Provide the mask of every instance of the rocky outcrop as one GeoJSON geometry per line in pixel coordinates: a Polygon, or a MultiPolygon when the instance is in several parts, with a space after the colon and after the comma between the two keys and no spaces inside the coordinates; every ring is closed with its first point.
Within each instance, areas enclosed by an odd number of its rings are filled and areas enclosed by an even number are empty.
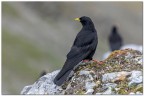
{"type": "Polygon", "coordinates": [[[142,53],[139,51],[130,49],[126,49],[124,50],[118,50],[111,53],[108,58],[103,61],[99,61],[95,62],[94,61],[90,61],[86,63],[81,63],[79,67],[74,70],[74,73],[71,78],[67,81],[61,86],[56,86],[53,82],[53,80],[59,71],[59,70],[47,74],[42,77],[33,84],[25,87],[23,89],[20,94],[95,94],[121,94],[119,95],[126,94],[143,94],[143,80],[142,73],[143,69],[142,58],[142,53]]]}

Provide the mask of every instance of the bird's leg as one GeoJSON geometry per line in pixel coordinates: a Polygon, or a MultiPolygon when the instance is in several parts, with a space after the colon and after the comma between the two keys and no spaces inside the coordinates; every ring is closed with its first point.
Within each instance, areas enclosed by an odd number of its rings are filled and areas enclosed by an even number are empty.
{"type": "Polygon", "coordinates": [[[95,59],[91,60],[99,64],[103,64],[103,62],[102,61],[94,60],[95,59]]]}

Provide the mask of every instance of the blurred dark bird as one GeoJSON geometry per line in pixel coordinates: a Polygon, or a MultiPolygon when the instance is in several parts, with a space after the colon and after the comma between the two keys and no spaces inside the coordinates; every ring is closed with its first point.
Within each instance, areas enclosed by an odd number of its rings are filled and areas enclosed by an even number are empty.
{"type": "Polygon", "coordinates": [[[36,81],[43,76],[47,74],[47,73],[44,69],[39,75],[39,76],[36,80],[36,81]]]}
{"type": "Polygon", "coordinates": [[[41,72],[39,77],[41,77],[47,74],[47,72],[45,71],[43,71],[41,72]]]}
{"type": "Polygon", "coordinates": [[[92,58],[94,54],[98,43],[97,32],[92,21],[89,17],[84,16],[80,18],[76,18],[75,20],[80,21],[82,25],[83,26],[81,30],[77,35],[72,46],[70,51],[67,55],[67,60],[66,60],[64,65],[61,70],[55,78],[54,81],[55,84],[59,86],[63,84],[65,80],[66,81],[68,79],[69,75],[74,68],[75,68],[77,64],[83,60],[92,60],[92,58]]]}
{"type": "Polygon", "coordinates": [[[123,44],[123,42],[122,38],[119,33],[118,34],[117,27],[115,26],[113,26],[111,32],[110,36],[108,37],[110,48],[111,51],[118,50],[120,49],[123,44]]]}

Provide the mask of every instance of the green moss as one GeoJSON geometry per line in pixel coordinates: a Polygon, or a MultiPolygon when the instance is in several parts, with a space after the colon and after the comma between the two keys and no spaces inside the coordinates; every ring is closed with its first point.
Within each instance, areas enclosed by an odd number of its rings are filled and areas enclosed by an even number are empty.
{"type": "Polygon", "coordinates": [[[127,88],[129,89],[128,92],[131,93],[129,92],[134,92],[135,93],[139,91],[139,92],[143,93],[143,84],[138,84],[140,85],[133,85],[127,88]]]}
{"type": "Polygon", "coordinates": [[[117,92],[118,94],[125,95],[129,94],[129,89],[128,82],[129,81],[126,80],[118,82],[117,88],[119,88],[119,90],[117,92]]]}
{"type": "Polygon", "coordinates": [[[78,95],[84,95],[85,91],[82,90],[78,90],[78,92],[77,90],[75,94],[78,95]]]}
{"type": "Polygon", "coordinates": [[[143,86],[144,85],[140,84],[136,87],[135,92],[140,91],[142,94],[143,92],[143,86]]]}
{"type": "Polygon", "coordinates": [[[126,89],[121,88],[118,92],[118,94],[124,95],[128,95],[128,91],[124,90],[126,89]]]}

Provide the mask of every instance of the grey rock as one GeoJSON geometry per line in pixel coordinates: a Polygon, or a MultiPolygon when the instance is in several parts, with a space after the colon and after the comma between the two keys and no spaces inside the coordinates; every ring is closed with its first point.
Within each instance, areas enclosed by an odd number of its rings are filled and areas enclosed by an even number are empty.
{"type": "Polygon", "coordinates": [[[134,58],[134,61],[138,62],[136,63],[139,64],[144,64],[142,63],[143,61],[143,57],[142,56],[138,56],[134,58]]]}
{"type": "Polygon", "coordinates": [[[58,74],[59,70],[57,70],[44,76],[39,79],[32,85],[24,87],[24,88],[21,92],[21,94],[34,94],[32,95],[37,94],[60,94],[62,89],[60,88],[62,87],[56,86],[53,82],[53,80],[57,74],[58,74]]]}
{"type": "Polygon", "coordinates": [[[107,84],[103,84],[102,87],[105,91],[108,87],[114,88],[118,85],[115,83],[105,83],[107,84]]]}
{"type": "Polygon", "coordinates": [[[129,95],[135,95],[135,93],[134,92],[130,92],[129,95]]]}
{"type": "Polygon", "coordinates": [[[102,82],[106,82],[106,83],[110,82],[114,82],[115,81],[121,76],[125,77],[131,74],[131,72],[121,71],[123,72],[117,72],[107,73],[102,76],[102,82]]]}
{"type": "Polygon", "coordinates": [[[142,95],[142,93],[138,91],[137,90],[136,95],[142,95]]]}
{"type": "Polygon", "coordinates": [[[27,86],[25,86],[23,90],[22,89],[21,94],[27,94],[31,88],[33,86],[31,85],[27,86]]]}
{"type": "Polygon", "coordinates": [[[102,76],[102,82],[103,82],[107,83],[112,81],[113,80],[117,77],[118,72],[114,72],[112,73],[107,73],[103,75],[102,76]]]}
{"type": "Polygon", "coordinates": [[[84,94],[91,94],[95,91],[94,90],[93,88],[97,85],[96,84],[93,80],[94,80],[94,78],[90,73],[90,71],[82,70],[84,71],[80,71],[79,75],[84,75],[88,77],[86,81],[85,79],[85,85],[86,93],[84,94]]]}
{"type": "Polygon", "coordinates": [[[91,95],[92,95],[92,94],[94,91],[94,89],[88,89],[86,93],[83,94],[91,95]]]}
{"type": "Polygon", "coordinates": [[[94,95],[102,95],[102,93],[97,93],[94,95]]]}
{"type": "Polygon", "coordinates": [[[89,89],[93,89],[96,85],[95,82],[91,81],[93,82],[87,82],[85,83],[85,87],[88,92],[89,89]]]}
{"type": "MultiPolygon", "coordinates": [[[[143,50],[142,45],[130,44],[126,44],[128,45],[124,45],[120,48],[123,49],[131,48],[131,49],[140,51],[142,54],[142,48],[143,50]]],[[[103,60],[107,58],[111,53],[111,51],[107,51],[109,52],[104,53],[102,59],[103,57],[103,60]]],[[[127,56],[128,57],[131,55],[127,56]]]]}
{"type": "Polygon", "coordinates": [[[90,71],[83,70],[79,72],[79,75],[89,75],[90,71]]]}
{"type": "Polygon", "coordinates": [[[142,71],[133,71],[130,73],[132,73],[131,77],[128,78],[130,82],[129,83],[128,85],[131,86],[131,85],[135,85],[139,84],[143,82],[142,71]]]}
{"type": "Polygon", "coordinates": [[[112,87],[108,87],[108,88],[104,93],[103,91],[102,95],[111,95],[115,93],[112,91],[112,87]]]}

